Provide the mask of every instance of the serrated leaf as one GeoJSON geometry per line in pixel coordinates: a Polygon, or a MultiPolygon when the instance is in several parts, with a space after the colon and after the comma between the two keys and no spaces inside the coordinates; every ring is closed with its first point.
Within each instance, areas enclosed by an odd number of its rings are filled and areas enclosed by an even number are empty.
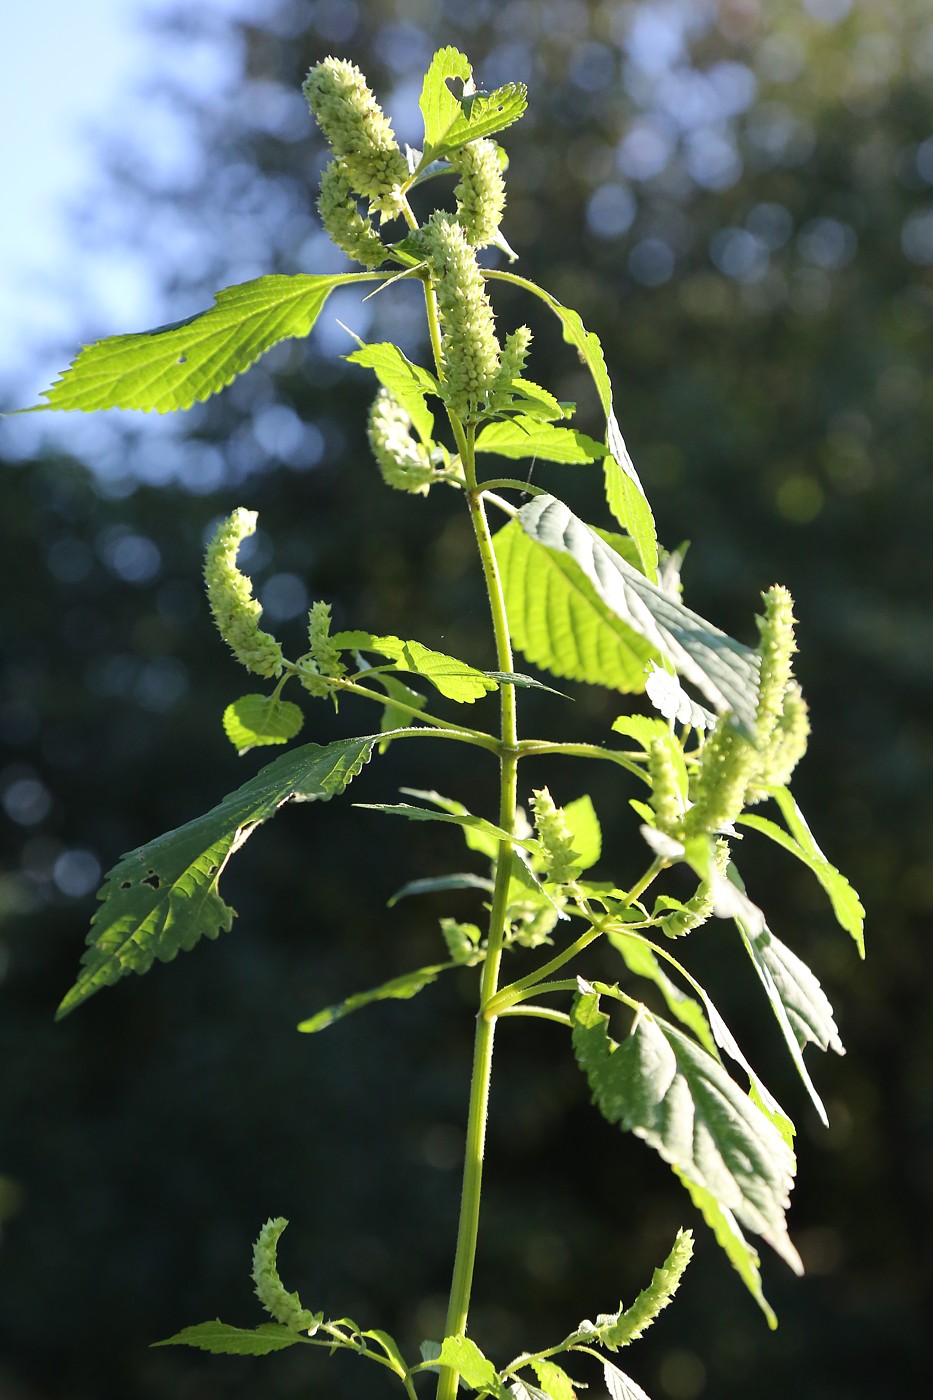
{"type": "Polygon", "coordinates": [[[409,1000],[437,979],[440,973],[457,965],[449,962],[420,968],[393,978],[373,989],[353,994],[340,1002],[325,1008],[297,1025],[299,1032],[314,1033],[321,1031],[355,1011],[376,1002],[386,1000],[409,1000]]]}
{"type": "Polygon", "coordinates": [[[619,523],[630,533],[637,546],[644,575],[653,582],[657,582],[659,555],[657,536],[652,511],[625,444],[614,412],[611,383],[599,337],[586,329],[578,313],[564,306],[535,283],[512,273],[491,270],[487,275],[522,287],[543,301],[561,322],[564,339],[575,347],[591,375],[607,422],[607,443],[609,454],[605,461],[605,487],[608,504],[619,523]]]}
{"type": "Polygon", "coordinates": [[[542,494],[521,508],[517,519],[530,539],[553,552],[556,557],[572,558],[591,585],[603,604],[615,617],[664,655],[691,684],[695,685],[720,713],[730,711],[748,735],[754,731],[758,691],[758,655],[661,591],[610,548],[599,535],[577,518],[562,501],[542,494]]]}
{"type": "Polygon", "coordinates": [[[347,273],[335,275],[270,275],[217,292],[214,307],[183,320],[140,333],[111,336],[85,347],[44,396],[48,402],[31,411],[47,409],[88,411],[115,407],[163,413],[188,408],[223,389],[268,350],[285,339],[309,335],[331,290],[348,283],[382,277],[371,273],[347,273]]]}
{"type": "Polygon", "coordinates": [[[508,419],[488,424],[480,433],[475,442],[476,452],[486,452],[513,459],[533,458],[566,464],[583,464],[605,456],[605,447],[580,431],[522,415],[517,415],[508,419]]]}
{"type": "Polygon", "coordinates": [[[435,52],[425,76],[419,103],[424,122],[425,140],[425,153],[440,144],[445,134],[461,115],[460,103],[448,85],[448,79],[457,79],[468,84],[472,76],[472,67],[467,57],[451,45],[435,52]]]}
{"type": "Polygon", "coordinates": [[[523,530],[517,521],[511,521],[493,537],[513,642],[530,661],[557,676],[603,686],[623,692],[640,692],[643,688],[647,663],[658,653],[607,607],[574,560],[537,545],[523,530]]]}
{"type": "Polygon", "coordinates": [[[509,1384],[508,1391],[515,1400],[552,1400],[544,1390],[519,1377],[515,1377],[509,1384]]]}
{"type": "Polygon", "coordinates": [[[369,759],[378,736],[340,740],[324,747],[309,743],[275,760],[204,815],[126,854],[107,876],[98,898],[102,903],[92,921],[80,976],[59,1007],[59,1019],[96,992],[130,972],[145,973],[156,959],[169,962],[180,951],[192,949],[202,937],[214,938],[231,927],[236,912],[221,899],[217,885],[230,856],[286,802],[324,800],[341,793],[369,759]]]}
{"type": "Polygon", "coordinates": [[[391,636],[376,636],[367,632],[356,630],[334,634],[333,642],[341,648],[375,652],[394,662],[395,669],[423,676],[446,698],[462,703],[471,703],[498,689],[498,682],[486,674],[454,658],[433,650],[416,641],[407,641],[391,636]]]}
{"type": "Polygon", "coordinates": [[[345,357],[348,361],[373,370],[378,380],[405,409],[423,442],[430,443],[435,417],[426,405],[425,397],[428,393],[439,395],[440,388],[436,377],[424,368],[409,361],[399,348],[390,342],[366,345],[345,357]]]}
{"type": "Polygon", "coordinates": [[[777,1325],[777,1318],[763,1294],[760,1278],[760,1265],[758,1253],[746,1240],[732,1212],[718,1203],[710,1192],[701,1187],[675,1168],[675,1172],[690,1195],[696,1207],[700,1211],[718,1243],[763,1313],[770,1329],[774,1330],[777,1325]]]}
{"type": "Polygon", "coordinates": [[[599,1109],[608,1120],[644,1139],[666,1162],[712,1195],[721,1207],[732,1211],[741,1224],[763,1237],[797,1273],[801,1270],[799,1258],[787,1235],[785,1217],[794,1170],[793,1155],[776,1127],[733,1081],[718,1060],[670,1024],[642,1007],[627,1038],[619,1045],[607,1034],[608,1017],[600,1010],[598,994],[587,992],[577,996],[572,1011],[574,1048],[599,1109]]]}
{"type": "Polygon", "coordinates": [[[865,957],[864,932],[865,912],[858,895],[844,875],[828,860],[818,845],[790,791],[785,787],[770,787],[766,790],[777,802],[791,833],[791,838],[774,824],[765,819],[752,815],[742,816],[742,822],[764,833],[793,854],[810,868],[829,897],[838,923],[855,941],[860,957],[865,957]]]}
{"type": "Polygon", "coordinates": [[[828,1118],[822,1100],[815,1087],[803,1059],[802,1051],[808,1043],[814,1043],[825,1051],[830,1048],[840,1055],[845,1053],[835,1023],[831,1004],[816,976],[801,959],[773,935],[764,920],[760,928],[752,927],[737,915],[735,922],[756,972],[765,990],[798,1073],[824,1126],[828,1126],[828,1118]]]}
{"type": "Polygon", "coordinates": [[[387,902],[387,907],[391,908],[401,900],[410,896],[455,890],[476,890],[491,894],[495,886],[492,880],[466,872],[447,876],[429,877],[411,881],[402,886],[387,902]]]}
{"type": "Polygon", "coordinates": [[[299,706],[274,696],[251,694],[239,698],[226,707],[223,717],[223,726],[227,737],[241,756],[254,747],[285,743],[296,736],[303,726],[304,716],[299,706]]]}
{"type": "Polygon", "coordinates": [[[645,692],[655,709],[668,721],[691,726],[698,730],[711,730],[716,724],[717,716],[696,701],[683,689],[678,678],[663,668],[653,664],[645,683],[645,692]]]}
{"type": "Polygon", "coordinates": [[[506,84],[492,92],[465,93],[459,104],[460,112],[458,117],[445,132],[431,153],[435,156],[447,156],[463,145],[481,138],[488,138],[509,127],[522,116],[527,106],[527,89],[523,84],[514,82],[506,84]]]}
{"type": "Polygon", "coordinates": [[[550,1400],[577,1400],[570,1377],[559,1365],[547,1359],[534,1359],[529,1363],[534,1371],[541,1386],[550,1400]]]}
{"type": "MultiPolygon", "coordinates": [[[[482,854],[492,861],[498,857],[500,837],[497,828],[487,831],[484,823],[464,825],[464,838],[468,848],[482,854]]],[[[457,818],[471,816],[468,808],[457,800],[446,797],[433,790],[406,788],[400,790],[406,795],[422,799],[450,815],[457,818]]]]}
{"type": "Polygon", "coordinates": [[[637,1383],[611,1363],[605,1360],[603,1363],[605,1384],[611,1400],[650,1400],[645,1392],[637,1383]]]}
{"type": "Polygon", "coordinates": [[[304,1340],[300,1334],[282,1325],[270,1323],[261,1325],[254,1329],[245,1329],[225,1324],[218,1319],[213,1321],[187,1327],[170,1337],[152,1344],[153,1347],[176,1345],[186,1345],[214,1354],[259,1356],[284,1349],[304,1340]]]}
{"type": "Polygon", "coordinates": [[[575,406],[561,403],[551,392],[534,382],[521,377],[515,377],[511,383],[512,406],[518,408],[527,416],[548,421],[559,421],[570,416],[575,406]]]}

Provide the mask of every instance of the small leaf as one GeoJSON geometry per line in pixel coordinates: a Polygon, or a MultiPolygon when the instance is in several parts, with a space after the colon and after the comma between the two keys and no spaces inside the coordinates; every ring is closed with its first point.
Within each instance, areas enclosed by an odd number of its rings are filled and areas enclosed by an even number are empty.
{"type": "MultiPolygon", "coordinates": [[[[624,468],[610,452],[604,458],[604,486],[607,502],[614,517],[631,536],[638,548],[642,570],[651,582],[657,581],[659,555],[655,522],[652,510],[626,450],[624,468]]],[[[618,428],[614,415],[609,415],[610,433],[618,428]]]]}
{"type": "Polygon", "coordinates": [[[550,1400],[577,1400],[570,1377],[561,1367],[552,1361],[545,1359],[533,1359],[530,1364],[536,1375],[540,1385],[550,1400]]]}
{"type": "Polygon", "coordinates": [[[261,355],[285,339],[309,335],[331,291],[350,282],[380,280],[383,274],[347,273],[335,275],[270,275],[217,292],[214,307],[185,319],[141,333],[111,336],[84,348],[44,396],[49,401],[36,408],[87,411],[114,407],[162,412],[188,408],[225,388],[236,376],[250,367],[261,355]]]}
{"type": "Polygon", "coordinates": [[[362,809],[378,811],[391,815],[396,815],[418,821],[436,821],[458,825],[471,834],[494,840],[497,846],[499,842],[506,841],[535,853],[540,849],[537,841],[523,839],[510,835],[500,828],[482,818],[469,814],[449,814],[407,804],[380,804],[366,803],[356,805],[362,809]]]}
{"type": "Polygon", "coordinates": [[[153,1347],[176,1345],[187,1345],[214,1354],[259,1356],[284,1349],[304,1340],[300,1334],[284,1326],[273,1324],[263,1324],[254,1329],[243,1329],[223,1323],[218,1319],[214,1321],[187,1327],[167,1339],[152,1344],[153,1347]]]}
{"type": "Polygon", "coordinates": [[[539,546],[523,531],[518,521],[511,521],[493,537],[513,641],[530,661],[557,676],[626,692],[643,691],[647,663],[658,653],[606,606],[580,568],[568,557],[539,546]]]}
{"type": "Polygon", "coordinates": [[[500,1378],[492,1362],[487,1359],[472,1339],[462,1335],[444,1337],[439,1358],[440,1363],[457,1371],[466,1385],[478,1392],[492,1395],[499,1400],[509,1400],[509,1393],[500,1378]]]}
{"type": "Polygon", "coordinates": [[[521,508],[518,519],[527,536],[559,557],[572,558],[609,612],[658,651],[722,713],[731,712],[748,735],[754,731],[758,692],[758,662],[756,652],[732,639],[653,585],[553,496],[540,495],[521,508]]]}
{"type": "Polygon", "coordinates": [[[404,1379],[409,1378],[410,1370],[394,1338],[386,1332],[380,1329],[372,1329],[361,1332],[359,1336],[375,1341],[390,1362],[395,1373],[404,1379]]]}
{"type": "Polygon", "coordinates": [[[440,387],[435,376],[425,369],[409,361],[399,348],[390,342],[366,345],[345,357],[347,361],[373,370],[378,380],[405,409],[423,442],[430,443],[435,418],[424,401],[427,394],[440,395],[440,387]]]}
{"type": "Polygon", "coordinates": [[[831,864],[817,844],[794,798],[786,787],[773,787],[767,789],[777,802],[794,839],[789,839],[780,829],[765,819],[750,815],[742,818],[742,823],[761,831],[803,861],[812,871],[830,898],[836,919],[842,928],[853,937],[861,958],[865,956],[863,928],[865,912],[858,895],[845,877],[831,864]]]}
{"type": "Polygon", "coordinates": [[[249,694],[228,705],[223,714],[223,726],[227,737],[242,756],[252,748],[265,745],[286,743],[300,732],[304,721],[303,713],[299,706],[272,695],[249,694]]]}
{"type": "Polygon", "coordinates": [[[532,458],[567,464],[583,464],[605,455],[605,448],[599,443],[574,429],[559,426],[520,415],[489,424],[482,430],[476,440],[475,447],[477,452],[486,452],[513,459],[532,458]]]}
{"type": "Polygon", "coordinates": [[[147,972],[154,960],[169,961],[180,951],[192,949],[202,937],[214,938],[231,928],[235,911],[221,900],[217,885],[230,856],[287,801],[326,800],[342,792],[370,758],[378,736],[360,738],[341,740],[325,747],[310,743],[279,757],[206,814],[126,854],[108,874],[98,897],[102,904],[93,918],[78,980],[59,1006],[57,1017],[63,1017],[96,992],[130,972],[147,972]]]}
{"type": "Polygon", "coordinates": [[[426,153],[439,145],[446,133],[461,116],[460,103],[448,85],[448,79],[458,79],[467,84],[472,78],[472,67],[466,56],[453,47],[448,46],[435,53],[425,76],[419,104],[424,123],[426,153]]]}
{"type": "Polygon", "coordinates": [[[609,928],[606,933],[609,942],[622,957],[630,971],[651,981],[659,988],[670,1011],[681,1023],[688,1027],[708,1052],[713,1055],[717,1054],[715,1040],[702,1007],[697,1001],[679,988],[663,970],[650,944],[640,936],[633,936],[622,931],[609,928]]]}
{"type": "Polygon", "coordinates": [[[604,1359],[604,1380],[611,1400],[650,1400],[645,1392],[637,1383],[611,1363],[604,1359]]]}
{"type": "Polygon", "coordinates": [[[566,823],[572,839],[572,845],[576,855],[575,864],[581,872],[589,869],[599,861],[602,851],[602,836],[600,824],[591,799],[587,794],[565,805],[563,810],[566,823]]]}
{"type": "Polygon", "coordinates": [[[522,116],[527,106],[527,90],[522,83],[508,83],[492,92],[465,93],[459,104],[460,114],[446,131],[431,153],[435,156],[447,156],[464,144],[482,138],[488,138],[507,128],[522,116]]]}
{"type": "Polygon", "coordinates": [[[387,903],[387,907],[392,908],[402,899],[414,895],[468,889],[491,893],[495,887],[492,880],[469,873],[462,873],[448,876],[431,877],[410,881],[400,888],[387,903]]]}
{"type": "Polygon", "coordinates": [[[510,388],[511,400],[511,407],[520,409],[526,416],[547,421],[559,421],[570,416],[575,406],[563,404],[557,400],[555,396],[538,384],[517,376],[512,381],[510,388]]]}
{"type": "Polygon", "coordinates": [[[498,689],[498,683],[482,672],[456,659],[431,649],[416,641],[406,641],[393,636],[377,636],[360,630],[337,633],[332,640],[340,648],[374,652],[394,662],[394,669],[420,675],[432,683],[442,695],[457,702],[470,703],[498,689]]]}
{"type": "Polygon", "coordinates": [[[586,1074],[596,1103],[607,1120],[642,1138],[682,1175],[708,1191],[721,1207],[732,1211],[740,1222],[763,1237],[797,1273],[801,1270],[799,1258],[788,1237],[784,1218],[793,1177],[794,1156],[776,1128],[739,1088],[718,1061],[673,1026],[642,1007],[626,1040],[618,1045],[607,1033],[608,1018],[599,1008],[599,997],[592,991],[578,996],[572,1010],[574,1049],[586,1074]]]}
{"type": "Polygon", "coordinates": [[[572,698],[564,693],[530,676],[516,672],[484,671],[483,674],[500,683],[508,683],[520,688],[536,688],[564,699],[572,698]]]}
{"type": "Polygon", "coordinates": [[[315,1033],[326,1028],[355,1011],[375,1002],[386,1000],[408,1000],[433,982],[441,972],[453,967],[455,963],[445,963],[420,968],[393,978],[376,988],[351,995],[341,1002],[325,1008],[299,1024],[297,1028],[300,1032],[315,1033]]]}

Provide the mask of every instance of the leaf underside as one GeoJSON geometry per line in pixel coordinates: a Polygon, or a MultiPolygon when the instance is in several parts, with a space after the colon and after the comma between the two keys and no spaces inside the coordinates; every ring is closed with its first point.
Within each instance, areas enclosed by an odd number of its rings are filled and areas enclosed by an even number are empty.
{"type": "Polygon", "coordinates": [[[759,680],[757,655],[654,586],[557,499],[542,494],[520,509],[518,520],[530,539],[559,556],[572,558],[607,609],[672,663],[679,674],[698,688],[719,713],[730,711],[749,736],[754,730],[759,680]]]}
{"type": "Polygon", "coordinates": [[[222,901],[217,882],[231,854],[287,801],[326,800],[342,791],[368,761],[380,736],[367,736],[320,746],[311,743],[279,757],[204,815],[126,854],[108,874],[98,897],[102,904],[93,918],[80,976],[59,1007],[59,1019],[100,989],[131,972],[144,973],[156,959],[169,962],[179,951],[192,949],[202,937],[214,938],[231,928],[235,911],[222,901]]]}
{"type": "Polygon", "coordinates": [[[794,1157],[778,1130],[731,1078],[719,1062],[672,1025],[642,1008],[632,1031],[620,1045],[607,1034],[608,1017],[600,1009],[598,996],[590,991],[577,997],[572,1014],[574,1050],[587,1077],[596,1103],[607,1120],[644,1139],[683,1177],[709,1193],[719,1207],[731,1212],[741,1224],[761,1236],[797,1272],[801,1262],[786,1232],[785,1214],[793,1179],[794,1157]]]}

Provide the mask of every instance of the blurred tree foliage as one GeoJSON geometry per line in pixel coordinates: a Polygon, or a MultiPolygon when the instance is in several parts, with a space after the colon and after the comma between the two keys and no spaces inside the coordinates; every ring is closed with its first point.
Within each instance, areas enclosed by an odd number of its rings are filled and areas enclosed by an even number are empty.
{"type": "MultiPolygon", "coordinates": [[[[767,1286],[783,1326],[771,1336],[712,1248],[702,1247],[676,1307],[633,1355],[632,1368],[654,1397],[857,1397],[931,1382],[924,1323],[933,1309],[931,997],[931,565],[933,401],[933,19],[924,0],[650,0],[628,4],[578,0],[293,0],[282,4],[180,7],[153,27],[177,61],[177,86],[143,89],[149,127],[163,115],[186,133],[174,157],[142,148],[127,118],[79,235],[116,254],[129,244],[163,273],[167,319],[199,309],[216,285],[270,272],[339,268],[313,211],[323,153],[298,90],[306,68],[331,51],[359,62],[405,137],[413,139],[420,75],[434,47],[460,45],[488,87],[519,77],[531,86],[530,114],[508,136],[510,201],[503,229],[530,275],[578,310],[606,347],[620,418],[669,547],[692,535],[685,571],[694,607],[743,637],[760,590],[778,579],[794,592],[815,735],[799,787],[814,828],[868,905],[870,963],[864,971],[834,929],[806,872],[742,856],[748,878],[766,883],[775,929],[814,964],[838,1009],[849,1058],[816,1066],[834,1125],[824,1134],[790,1082],[780,1087],[803,1128],[792,1226],[810,1272],[797,1284],[767,1262],[767,1286]]],[[[92,890],[116,854],[204,809],[259,764],[229,752],[218,719],[239,682],[199,599],[198,556],[210,520],[240,503],[260,510],[262,529],[251,562],[271,621],[297,630],[309,595],[332,601],[337,624],[392,631],[402,613],[425,642],[468,647],[483,606],[464,525],[439,502],[389,498],[369,465],[361,423],[369,385],[338,357],[352,346],[330,315],[308,345],[282,346],[221,398],[168,426],[140,419],[105,424],[94,460],[78,461],[53,445],[11,453],[2,475],[3,603],[0,1111],[0,1395],[15,1400],[295,1395],[308,1385],[293,1353],[255,1362],[146,1351],[147,1342],[217,1313],[251,1326],[248,1245],[269,1213],[292,1218],[282,1269],[313,1305],[358,1316],[413,1340],[440,1333],[453,1239],[471,1021],[455,982],[403,1007],[381,1006],[314,1040],[291,1027],[327,1000],[435,956],[438,903],[384,905],[403,878],[451,867],[450,838],[421,826],[401,833],[347,803],[290,812],[256,838],[229,883],[240,918],[233,933],[140,983],[120,986],[56,1029],[50,1015],[73,974],[92,890]],[[342,895],[362,841],[372,869],[349,918],[342,895]]],[[[585,1085],[548,1026],[502,1036],[474,1330],[494,1356],[631,1297],[685,1219],[686,1203],[646,1154],[587,1112],[585,1085]]],[[[415,288],[360,304],[343,298],[333,313],[370,339],[393,338],[421,356],[415,288]]],[[[500,291],[503,323],[532,316],[535,378],[586,404],[584,379],[552,328],[500,291]]],[[[745,980],[718,991],[764,1065],[774,1045],[745,980]]],[[[600,740],[621,703],[577,689],[571,722],[600,740]]],[[[483,810],[485,773],[436,772],[424,778],[483,810]]],[[[391,800],[399,779],[392,751],[360,780],[359,800],[391,800]]],[[[382,1393],[346,1359],[327,1374],[333,1399],[382,1393]]],[[[565,706],[530,697],[529,728],[567,724],[565,706]]],[[[366,732],[373,717],[346,705],[341,732],[366,732]]],[[[726,927],[704,937],[712,980],[726,927]]],[[[575,773],[561,769],[559,801],[576,796],[575,773]]],[[[322,707],[306,734],[338,732],[322,707]]],[[[617,844],[626,838],[626,792],[619,792],[617,844]]]]}

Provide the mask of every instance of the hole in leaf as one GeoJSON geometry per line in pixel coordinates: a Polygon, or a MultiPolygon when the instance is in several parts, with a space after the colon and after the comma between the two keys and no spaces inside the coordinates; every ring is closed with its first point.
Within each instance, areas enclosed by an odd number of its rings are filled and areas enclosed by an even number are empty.
{"type": "Polygon", "coordinates": [[[140,883],[145,884],[157,889],[161,888],[161,881],[158,875],[154,872],[150,872],[140,883]]]}

